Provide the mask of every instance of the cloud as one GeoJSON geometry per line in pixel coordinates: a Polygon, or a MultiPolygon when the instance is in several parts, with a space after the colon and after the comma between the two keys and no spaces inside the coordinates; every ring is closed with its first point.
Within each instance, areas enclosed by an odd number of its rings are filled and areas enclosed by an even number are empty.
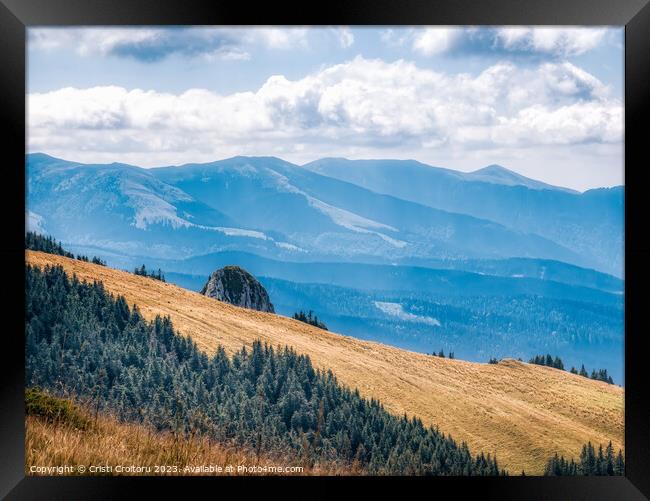
{"type": "Polygon", "coordinates": [[[500,46],[507,50],[526,51],[563,56],[573,56],[582,54],[598,47],[604,39],[607,32],[607,28],[565,27],[532,27],[528,28],[514,27],[504,27],[496,30],[496,40],[500,46]]]}
{"type": "Polygon", "coordinates": [[[608,28],[576,27],[545,27],[513,27],[491,28],[467,27],[433,27],[402,29],[398,30],[390,29],[381,32],[381,40],[390,47],[397,47],[409,44],[413,52],[425,56],[432,56],[451,53],[472,53],[483,54],[487,53],[527,55],[554,57],[568,57],[583,54],[598,47],[607,41],[608,28]]]}
{"type": "Polygon", "coordinates": [[[347,27],[335,28],[335,32],[338,38],[341,48],[348,48],[352,46],[354,42],[354,36],[351,30],[347,27]]]}
{"type": "Polygon", "coordinates": [[[245,29],[240,29],[236,32],[240,34],[250,43],[261,42],[268,48],[277,49],[289,49],[297,47],[306,47],[308,30],[304,28],[257,28],[249,30],[245,29]]]}
{"type": "Polygon", "coordinates": [[[60,48],[72,48],[79,56],[112,56],[132,58],[141,62],[156,62],[175,54],[190,57],[205,56],[211,59],[238,60],[250,59],[250,50],[254,48],[280,50],[307,47],[308,30],[303,28],[258,28],[252,29],[240,28],[178,27],[144,28],[140,27],[126,28],[32,28],[28,29],[30,50],[52,50],[60,48]]]}
{"type": "Polygon", "coordinates": [[[109,86],[84,89],[70,88],[28,95],[29,149],[77,158],[76,152],[93,152],[116,160],[138,156],[143,164],[170,163],[162,158],[221,158],[229,154],[271,154],[281,156],[318,152],[393,151],[462,151],[538,147],[542,145],[599,144],[621,144],[623,127],[623,102],[611,96],[609,88],[589,73],[568,62],[544,62],[533,67],[519,67],[509,62],[495,64],[477,75],[436,72],[402,60],[392,62],[358,57],[345,63],[331,66],[294,81],[276,74],[255,91],[223,95],[197,88],[178,94],[109,86]]]}
{"type": "Polygon", "coordinates": [[[408,39],[412,37],[413,29],[397,29],[389,28],[381,31],[380,34],[380,38],[382,42],[390,47],[401,47],[406,43],[408,39]]]}
{"type": "Polygon", "coordinates": [[[445,52],[451,49],[459,40],[463,33],[462,28],[452,27],[453,28],[441,27],[435,27],[433,28],[425,28],[414,32],[412,48],[416,51],[424,55],[428,56],[445,52]]]}

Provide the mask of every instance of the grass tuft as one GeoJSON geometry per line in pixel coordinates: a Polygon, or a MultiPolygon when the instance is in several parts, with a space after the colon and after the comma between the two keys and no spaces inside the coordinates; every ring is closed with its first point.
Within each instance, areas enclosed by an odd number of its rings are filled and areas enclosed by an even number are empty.
{"type": "Polygon", "coordinates": [[[38,418],[47,423],[70,427],[71,429],[85,430],[89,429],[92,423],[90,419],[86,416],[80,408],[71,401],[55,397],[45,392],[37,387],[26,389],[25,398],[26,412],[27,416],[32,416],[38,418]]]}

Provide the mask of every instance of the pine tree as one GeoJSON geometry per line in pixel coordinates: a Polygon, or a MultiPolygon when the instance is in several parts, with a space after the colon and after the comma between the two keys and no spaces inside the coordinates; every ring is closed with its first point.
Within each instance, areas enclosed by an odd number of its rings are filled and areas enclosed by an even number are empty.
{"type": "Polygon", "coordinates": [[[625,465],[623,455],[621,450],[619,450],[618,454],[615,461],[613,471],[614,469],[614,475],[624,475],[625,473],[625,465]]]}

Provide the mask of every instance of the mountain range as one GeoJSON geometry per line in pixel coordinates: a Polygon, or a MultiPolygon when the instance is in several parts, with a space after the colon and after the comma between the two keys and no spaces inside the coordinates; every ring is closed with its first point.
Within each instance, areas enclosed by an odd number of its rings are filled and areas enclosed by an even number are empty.
{"type": "Polygon", "coordinates": [[[555,260],[622,276],[624,188],[620,187],[578,193],[544,184],[494,166],[470,174],[432,167],[412,161],[354,161],[327,158],[301,167],[273,157],[238,157],[210,163],[147,169],[121,164],[91,165],[65,161],[39,153],[27,156],[28,201],[28,226],[48,232],[68,244],[97,246],[107,251],[176,259],[224,251],[244,251],[279,260],[355,262],[399,264],[436,260],[535,258],[555,260]]]}
{"type": "Polygon", "coordinates": [[[624,223],[624,190],[623,186],[594,189],[581,193],[532,180],[499,166],[493,165],[471,173],[464,173],[430,166],[414,161],[376,160],[350,160],[333,158],[319,160],[303,166],[308,170],[359,185],[371,190],[439,209],[464,214],[498,223],[511,230],[544,237],[583,257],[581,262],[569,259],[572,263],[585,265],[622,277],[624,223]]]}

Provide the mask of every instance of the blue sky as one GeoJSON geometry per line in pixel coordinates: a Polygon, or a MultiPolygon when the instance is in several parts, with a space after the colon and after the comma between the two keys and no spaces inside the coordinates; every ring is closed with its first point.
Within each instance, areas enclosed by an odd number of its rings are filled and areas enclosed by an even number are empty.
{"type": "Polygon", "coordinates": [[[362,27],[310,28],[306,27],[80,28],[29,28],[28,39],[28,149],[83,162],[126,162],[146,167],[216,160],[235,155],[274,155],[300,164],[326,156],[357,158],[412,158],[434,165],[468,171],[496,163],[536,179],[578,189],[623,184],[623,28],[527,27],[487,28],[465,27],[362,27]]]}

